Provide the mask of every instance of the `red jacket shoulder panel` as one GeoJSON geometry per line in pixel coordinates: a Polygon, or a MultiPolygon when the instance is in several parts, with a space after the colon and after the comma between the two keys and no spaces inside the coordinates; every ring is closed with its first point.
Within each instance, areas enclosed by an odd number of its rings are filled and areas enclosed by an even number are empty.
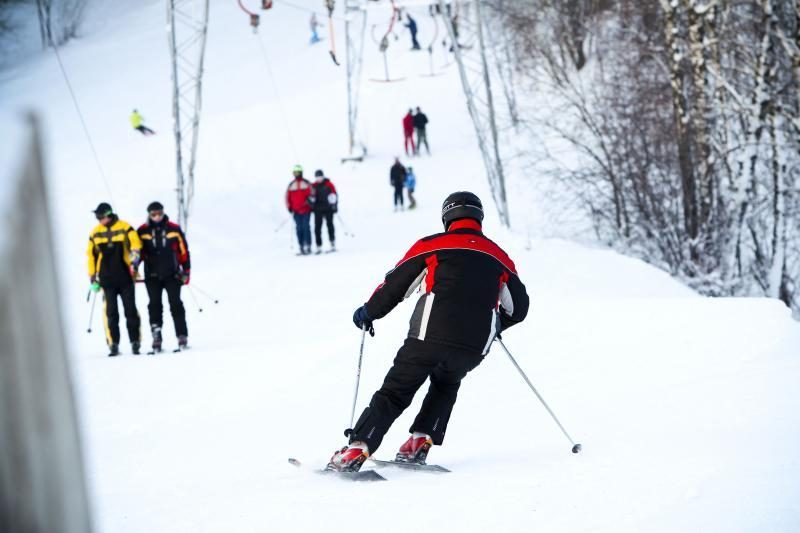
{"type": "Polygon", "coordinates": [[[481,234],[448,232],[423,239],[415,243],[395,268],[405,262],[415,257],[440,250],[448,250],[461,249],[477,251],[491,256],[499,262],[513,274],[517,275],[515,264],[506,253],[496,244],[481,234]]]}

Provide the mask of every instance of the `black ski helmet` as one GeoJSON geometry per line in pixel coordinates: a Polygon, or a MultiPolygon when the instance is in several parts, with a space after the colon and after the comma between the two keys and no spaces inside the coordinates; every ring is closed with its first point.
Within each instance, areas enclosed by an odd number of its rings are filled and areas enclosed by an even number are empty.
{"type": "Polygon", "coordinates": [[[451,194],[447,197],[442,206],[441,215],[443,224],[446,230],[450,223],[457,219],[470,218],[482,222],[484,215],[481,200],[473,193],[465,191],[459,191],[451,194]]]}
{"type": "Polygon", "coordinates": [[[320,169],[319,169],[315,171],[315,177],[324,177],[324,172],[320,169]]]}
{"type": "Polygon", "coordinates": [[[105,202],[101,202],[96,208],[93,212],[98,219],[102,218],[106,216],[111,216],[113,213],[113,209],[110,204],[105,202]]]}
{"type": "Polygon", "coordinates": [[[147,212],[160,211],[164,211],[164,205],[157,201],[152,201],[147,207],[147,212]]]}

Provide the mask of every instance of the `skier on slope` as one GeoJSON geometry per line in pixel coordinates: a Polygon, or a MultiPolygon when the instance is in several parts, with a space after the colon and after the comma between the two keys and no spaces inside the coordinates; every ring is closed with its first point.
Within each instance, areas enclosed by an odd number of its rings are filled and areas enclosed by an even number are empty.
{"type": "Polygon", "coordinates": [[[413,118],[413,125],[417,135],[416,150],[417,155],[421,150],[423,142],[424,143],[429,156],[431,154],[430,149],[428,144],[426,128],[429,121],[426,115],[421,111],[420,107],[416,107],[416,112],[413,118]]]}
{"type": "Polygon", "coordinates": [[[320,255],[322,244],[322,228],[323,220],[327,225],[331,253],[336,250],[335,243],[335,231],[333,218],[338,209],[338,195],[335,187],[332,181],[325,177],[323,170],[315,170],[315,181],[312,186],[312,192],[309,200],[315,217],[315,231],[316,253],[320,255]]]}
{"type": "Polygon", "coordinates": [[[384,436],[395,420],[410,404],[416,392],[429,377],[430,386],[419,413],[410,428],[411,435],[398,451],[395,461],[424,463],[431,446],[442,444],[461,380],[483,360],[496,336],[526,317],[530,300],[518,276],[514,264],[505,252],[482,233],[483,208],[478,196],[468,192],[456,192],[446,198],[440,215],[446,231],[420,239],[387,275],[367,302],[355,311],[353,319],[356,326],[374,335],[373,321],[382,318],[419,287],[422,293],[411,318],[409,332],[381,386],[352,429],[348,429],[349,444],[334,453],[325,470],[358,471],[366,459],[378,449],[384,436]]]}
{"type": "Polygon", "coordinates": [[[145,266],[144,277],[149,299],[148,310],[150,327],[152,336],[152,349],[154,353],[161,352],[163,319],[162,292],[166,290],[172,316],[179,349],[188,348],[188,332],[185,314],[185,309],[180,297],[181,286],[190,284],[190,256],[187,242],[181,227],[170,220],[164,212],[164,207],[158,200],[147,205],[148,221],[140,226],[137,231],[143,244],[142,257],[145,266]]]}
{"type": "Polygon", "coordinates": [[[410,32],[412,41],[412,50],[420,50],[421,47],[417,39],[418,27],[416,21],[407,12],[406,16],[408,22],[404,26],[408,28],[410,32]]]}
{"type": "Polygon", "coordinates": [[[406,169],[402,164],[397,157],[394,164],[390,169],[390,184],[394,189],[394,211],[402,210],[404,204],[403,191],[405,187],[406,179],[406,169]]]}
{"type": "Polygon", "coordinates": [[[405,115],[402,121],[403,126],[405,151],[407,156],[416,154],[416,148],[413,137],[414,131],[414,121],[412,109],[409,109],[407,115],[405,115]],[[409,154],[409,144],[411,147],[411,151],[409,154]]]}
{"type": "Polygon", "coordinates": [[[94,211],[98,224],[90,234],[87,250],[89,275],[91,290],[96,293],[102,288],[104,293],[105,329],[110,357],[119,355],[120,330],[119,326],[118,295],[122,300],[128,334],[133,354],[139,354],[141,341],[140,320],[135,301],[135,280],[138,276],[138,267],[141,260],[142,243],[136,231],[126,222],[120,220],[108,203],[102,202],[94,211]]]}
{"type": "Polygon", "coordinates": [[[143,123],[144,119],[140,113],[134,108],[130,117],[130,122],[133,128],[141,133],[146,136],[156,134],[153,130],[147,127],[143,123]]]}
{"type": "Polygon", "coordinates": [[[414,197],[414,193],[416,185],[416,177],[414,173],[413,169],[410,165],[406,170],[406,174],[405,187],[406,187],[409,201],[409,209],[416,209],[416,202],[414,197]]]}
{"type": "Polygon", "coordinates": [[[296,225],[296,229],[297,237],[300,248],[300,255],[307,255],[311,253],[311,236],[310,221],[312,209],[309,200],[312,191],[310,182],[303,177],[303,170],[302,166],[298,164],[293,167],[293,172],[294,178],[290,183],[287,188],[285,200],[288,211],[292,214],[296,225]]]}
{"type": "Polygon", "coordinates": [[[310,44],[314,44],[321,41],[317,29],[320,25],[315,12],[313,11],[309,22],[310,26],[311,33],[310,44]]]}

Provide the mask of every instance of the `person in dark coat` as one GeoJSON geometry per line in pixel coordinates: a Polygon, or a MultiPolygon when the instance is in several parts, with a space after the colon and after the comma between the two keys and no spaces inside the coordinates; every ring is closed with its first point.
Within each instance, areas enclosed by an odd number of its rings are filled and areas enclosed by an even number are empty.
{"type": "Polygon", "coordinates": [[[419,412],[408,431],[412,433],[398,451],[395,461],[423,464],[431,447],[442,444],[462,379],[481,363],[497,336],[525,319],[529,306],[529,298],[512,260],[500,247],[484,235],[482,225],[484,213],[480,199],[471,192],[457,192],[448,196],[442,206],[441,217],[445,231],[417,241],[394,268],[389,271],[367,302],[355,311],[352,321],[360,329],[374,336],[374,321],[387,315],[403,300],[419,290],[421,294],[412,314],[408,334],[381,386],[354,426],[345,432],[350,443],[334,453],[325,470],[357,472],[366,459],[377,450],[394,421],[410,405],[417,390],[429,379],[430,385],[419,412]]]}
{"type": "Polygon", "coordinates": [[[390,170],[390,184],[394,189],[394,210],[396,211],[404,209],[404,201],[403,192],[405,187],[406,177],[406,167],[400,162],[399,158],[396,158],[394,163],[390,170]]]}
{"type": "Polygon", "coordinates": [[[142,242],[142,258],[145,266],[144,279],[149,298],[148,310],[152,337],[152,350],[156,353],[161,352],[163,339],[162,333],[163,317],[162,294],[166,291],[179,349],[188,348],[188,331],[184,306],[180,296],[182,286],[189,284],[191,267],[188,244],[182,228],[177,224],[171,221],[164,211],[164,205],[155,200],[147,206],[148,220],[138,228],[137,232],[142,242]]]}
{"type": "Polygon", "coordinates": [[[418,27],[416,21],[407,12],[406,16],[408,21],[404,26],[408,28],[410,32],[412,41],[412,50],[420,50],[421,47],[417,39],[418,27]]]}
{"type": "Polygon", "coordinates": [[[315,177],[309,202],[314,214],[315,237],[316,243],[316,253],[320,255],[322,244],[322,225],[324,221],[327,225],[331,253],[336,250],[335,243],[334,215],[338,210],[338,193],[332,181],[324,176],[323,170],[315,170],[315,177]]]}
{"type": "Polygon", "coordinates": [[[425,146],[429,156],[430,154],[430,150],[427,139],[427,133],[426,128],[429,121],[426,115],[421,111],[420,107],[416,107],[416,112],[413,118],[413,125],[417,135],[416,154],[420,152],[423,142],[425,146]]]}

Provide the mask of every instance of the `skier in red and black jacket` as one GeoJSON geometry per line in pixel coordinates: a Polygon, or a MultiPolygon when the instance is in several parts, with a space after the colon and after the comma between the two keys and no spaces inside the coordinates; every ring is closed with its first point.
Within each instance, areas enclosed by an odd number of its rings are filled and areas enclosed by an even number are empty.
{"type": "Polygon", "coordinates": [[[303,168],[300,164],[293,166],[293,179],[287,187],[285,199],[287,208],[289,212],[293,216],[296,226],[297,237],[300,248],[300,255],[306,255],[311,254],[311,234],[310,223],[312,208],[310,201],[312,193],[312,186],[310,182],[303,177],[303,168]]]}
{"type": "Polygon", "coordinates": [[[152,348],[154,352],[160,352],[162,348],[162,335],[163,319],[162,292],[166,290],[180,350],[188,346],[188,333],[184,306],[180,297],[181,286],[190,284],[190,257],[187,240],[183,231],[179,225],[171,221],[164,212],[164,206],[157,200],[147,206],[148,221],[136,230],[142,242],[142,257],[145,267],[145,283],[149,298],[148,310],[153,341],[152,348]]]}
{"type": "Polygon", "coordinates": [[[314,214],[314,227],[316,247],[316,253],[320,254],[322,250],[322,225],[324,221],[327,225],[328,234],[331,252],[336,251],[335,242],[334,214],[338,212],[338,194],[334,184],[329,178],[325,177],[324,173],[321,169],[315,170],[315,180],[311,187],[311,194],[309,198],[309,202],[314,214]]]}
{"type": "Polygon", "coordinates": [[[411,435],[397,453],[396,461],[423,463],[431,446],[441,445],[462,379],[484,359],[496,335],[526,318],[530,300],[512,261],[501,248],[482,233],[483,208],[479,198],[470,192],[456,192],[447,197],[442,208],[442,221],[446,231],[423,238],[415,244],[389,273],[367,302],[354,312],[353,323],[374,335],[373,321],[384,317],[399,303],[419,289],[422,294],[413,312],[408,335],[384,381],[352,429],[348,429],[350,443],[334,454],[326,469],[341,471],[358,471],[365,460],[379,447],[384,436],[395,420],[410,404],[415,393],[429,377],[431,384],[418,415],[409,430],[411,435]]]}

